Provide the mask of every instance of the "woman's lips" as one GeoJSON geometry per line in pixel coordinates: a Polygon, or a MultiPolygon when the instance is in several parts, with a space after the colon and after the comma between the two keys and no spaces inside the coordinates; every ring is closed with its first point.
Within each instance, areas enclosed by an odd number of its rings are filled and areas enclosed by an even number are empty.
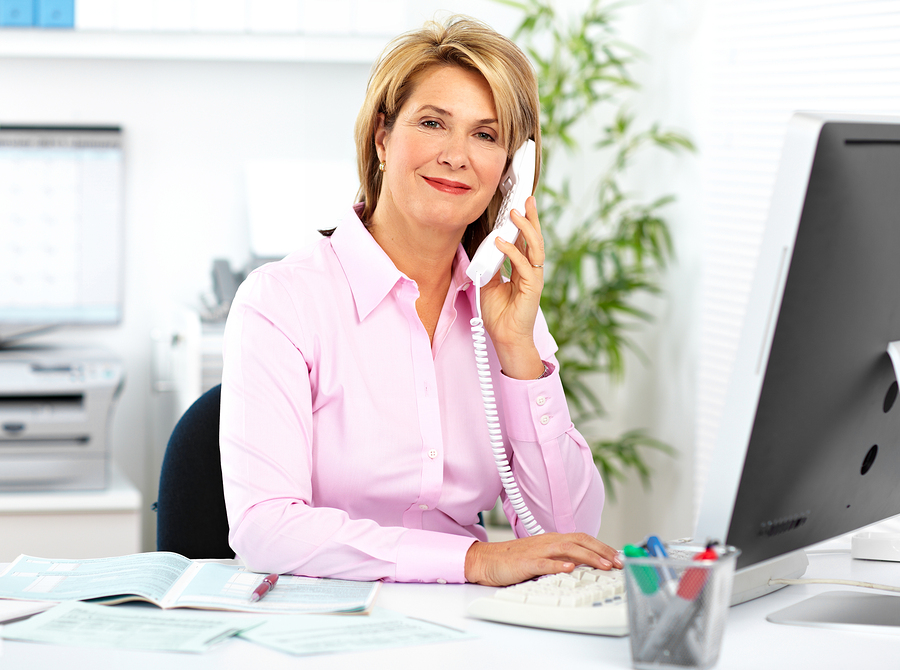
{"type": "Polygon", "coordinates": [[[451,194],[463,194],[471,190],[471,188],[465,184],[449,180],[438,178],[423,177],[424,180],[431,186],[439,191],[451,194]]]}

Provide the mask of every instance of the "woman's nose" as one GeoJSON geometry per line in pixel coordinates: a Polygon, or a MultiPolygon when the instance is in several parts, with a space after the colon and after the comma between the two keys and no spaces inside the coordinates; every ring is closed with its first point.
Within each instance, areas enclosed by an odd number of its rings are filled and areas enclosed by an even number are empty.
{"type": "Polygon", "coordinates": [[[455,170],[467,166],[466,138],[454,133],[450,133],[440,155],[439,160],[442,164],[445,164],[455,170]]]}

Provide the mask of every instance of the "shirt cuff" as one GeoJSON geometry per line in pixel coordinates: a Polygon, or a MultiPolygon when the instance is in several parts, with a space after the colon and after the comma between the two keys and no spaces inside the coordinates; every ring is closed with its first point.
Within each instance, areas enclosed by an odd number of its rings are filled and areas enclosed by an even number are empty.
{"type": "Polygon", "coordinates": [[[499,391],[506,420],[504,428],[509,439],[526,442],[545,443],[558,437],[569,430],[572,424],[559,373],[554,368],[548,376],[533,380],[516,380],[503,376],[499,385],[499,391]]]}
{"type": "Polygon", "coordinates": [[[477,539],[473,537],[457,535],[414,529],[410,529],[405,532],[398,545],[395,580],[399,582],[412,582],[465,583],[465,558],[469,548],[477,539]]]}

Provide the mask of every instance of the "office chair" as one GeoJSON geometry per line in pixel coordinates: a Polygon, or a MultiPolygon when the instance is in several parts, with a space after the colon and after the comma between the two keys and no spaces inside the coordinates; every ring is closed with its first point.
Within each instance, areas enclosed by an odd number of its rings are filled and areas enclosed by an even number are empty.
{"type": "Polygon", "coordinates": [[[155,506],[157,513],[157,550],[175,552],[192,559],[213,558],[234,558],[235,553],[228,544],[228,524],[225,507],[219,446],[219,418],[221,394],[221,385],[217,385],[206,392],[192,404],[177,423],[169,439],[161,469],[158,500],[155,506]]]}

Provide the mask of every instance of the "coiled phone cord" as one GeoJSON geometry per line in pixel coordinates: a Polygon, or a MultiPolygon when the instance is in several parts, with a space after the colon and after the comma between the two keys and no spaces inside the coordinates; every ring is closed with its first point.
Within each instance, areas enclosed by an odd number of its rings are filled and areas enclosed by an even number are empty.
{"type": "Polygon", "coordinates": [[[484,325],[481,311],[480,288],[476,288],[481,284],[480,275],[475,283],[476,289],[476,306],[477,316],[469,320],[474,344],[476,365],[487,422],[490,442],[492,451],[501,482],[514,511],[530,536],[545,533],[529,510],[521,494],[506,456],[493,387],[491,372],[487,349],[484,325]]]}

